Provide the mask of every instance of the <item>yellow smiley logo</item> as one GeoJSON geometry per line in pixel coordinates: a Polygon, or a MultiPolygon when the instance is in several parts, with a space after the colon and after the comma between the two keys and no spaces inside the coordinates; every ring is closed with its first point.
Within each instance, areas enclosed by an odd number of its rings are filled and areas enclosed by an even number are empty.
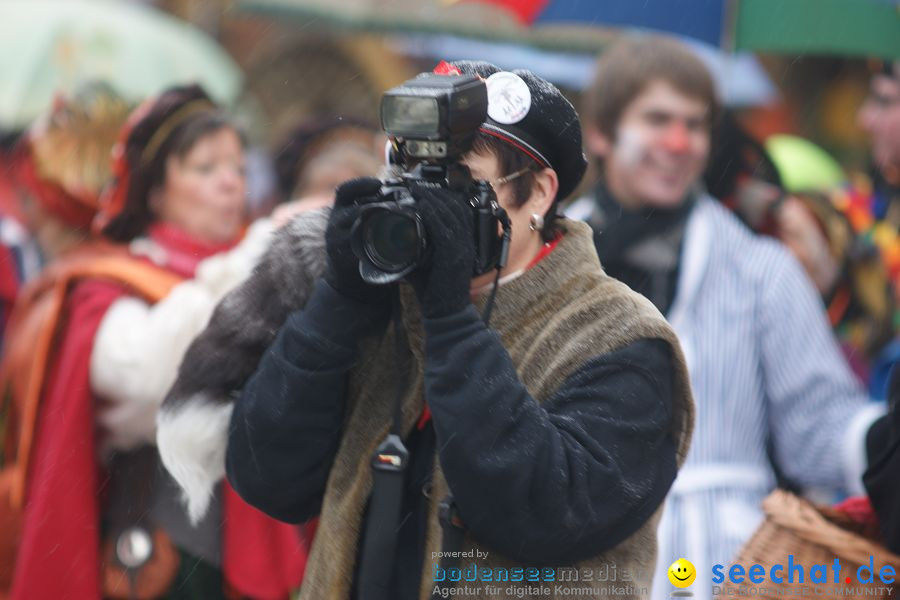
{"type": "Polygon", "coordinates": [[[696,570],[693,564],[684,558],[680,558],[671,565],[667,571],[668,577],[673,586],[680,588],[685,588],[691,585],[694,581],[696,577],[696,570]]]}

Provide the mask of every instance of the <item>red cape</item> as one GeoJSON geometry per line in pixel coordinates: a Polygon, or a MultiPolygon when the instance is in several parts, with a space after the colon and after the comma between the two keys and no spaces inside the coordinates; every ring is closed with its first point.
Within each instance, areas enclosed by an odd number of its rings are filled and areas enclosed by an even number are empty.
{"type": "Polygon", "coordinates": [[[100,476],[95,449],[93,398],[89,386],[89,358],[94,336],[106,309],[124,292],[117,286],[90,282],[80,285],[71,293],[68,304],[69,308],[59,329],[62,343],[52,362],[45,385],[32,454],[24,513],[22,537],[11,595],[11,600],[50,599],[87,599],[100,597],[99,542],[99,488],[100,476]]]}
{"type": "MultiPolygon", "coordinates": [[[[97,459],[94,423],[94,402],[89,383],[89,361],[94,337],[103,316],[114,301],[126,293],[120,286],[104,281],[85,281],[76,286],[70,295],[59,328],[58,343],[44,388],[35,436],[24,511],[22,540],[16,563],[15,577],[10,599],[15,600],[80,600],[100,597],[100,532],[101,486],[103,481],[97,459]]],[[[242,595],[263,599],[285,598],[302,580],[307,550],[293,526],[278,522],[245,504],[227,485],[224,500],[223,571],[226,582],[242,595]]]]}

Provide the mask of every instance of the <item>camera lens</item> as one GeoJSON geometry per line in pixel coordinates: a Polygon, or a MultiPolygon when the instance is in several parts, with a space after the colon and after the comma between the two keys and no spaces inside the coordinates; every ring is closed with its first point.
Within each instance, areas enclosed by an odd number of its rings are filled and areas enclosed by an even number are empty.
{"type": "Polygon", "coordinates": [[[413,217],[407,214],[386,210],[379,210],[368,219],[365,230],[364,239],[366,252],[372,262],[379,268],[387,272],[399,272],[418,260],[419,251],[419,237],[417,225],[413,217]]]}

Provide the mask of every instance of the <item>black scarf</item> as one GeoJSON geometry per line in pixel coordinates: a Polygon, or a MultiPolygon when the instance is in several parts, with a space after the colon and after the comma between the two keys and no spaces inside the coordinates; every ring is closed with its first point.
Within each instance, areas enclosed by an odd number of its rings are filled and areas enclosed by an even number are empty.
{"type": "Polygon", "coordinates": [[[648,298],[665,315],[674,300],[681,261],[681,250],[687,217],[695,202],[695,195],[691,194],[678,207],[671,209],[648,207],[632,210],[623,208],[601,182],[595,189],[595,206],[590,222],[594,232],[594,242],[604,270],[611,276],[625,283],[632,289],[648,298]]]}

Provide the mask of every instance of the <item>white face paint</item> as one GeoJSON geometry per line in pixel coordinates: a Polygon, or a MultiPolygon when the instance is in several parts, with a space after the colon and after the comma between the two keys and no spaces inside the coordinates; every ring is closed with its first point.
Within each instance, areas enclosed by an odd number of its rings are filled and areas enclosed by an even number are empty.
{"type": "Polygon", "coordinates": [[[642,136],[642,132],[637,128],[633,127],[623,126],[619,130],[614,149],[620,162],[624,166],[634,167],[638,165],[647,153],[648,149],[647,140],[642,136]]]}

